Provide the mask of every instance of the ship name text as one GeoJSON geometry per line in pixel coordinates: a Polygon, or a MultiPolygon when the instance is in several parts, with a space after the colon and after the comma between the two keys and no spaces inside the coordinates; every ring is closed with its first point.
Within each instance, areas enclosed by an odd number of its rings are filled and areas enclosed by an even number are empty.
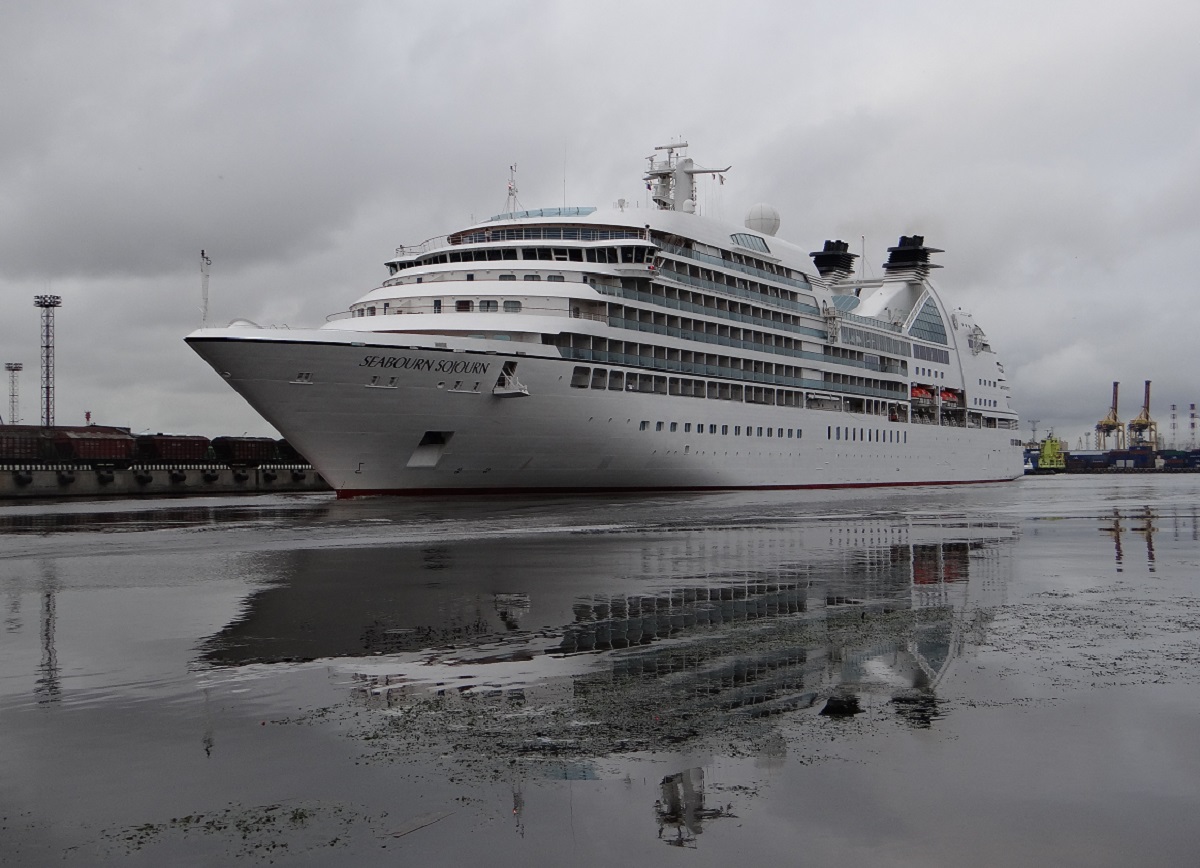
{"type": "Polygon", "coordinates": [[[445,373],[486,374],[490,364],[486,362],[459,360],[437,360],[398,356],[386,356],[368,355],[360,362],[359,367],[398,369],[404,369],[418,371],[429,371],[445,373]]]}

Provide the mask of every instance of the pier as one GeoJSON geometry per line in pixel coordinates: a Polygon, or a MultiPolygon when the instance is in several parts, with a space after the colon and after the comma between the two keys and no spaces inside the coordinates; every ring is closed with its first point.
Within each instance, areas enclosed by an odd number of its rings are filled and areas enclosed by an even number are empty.
{"type": "Polygon", "coordinates": [[[309,464],[261,465],[257,467],[234,467],[218,464],[187,466],[164,464],[133,465],[127,468],[99,467],[82,467],[67,463],[55,464],[0,464],[0,502],[21,499],[88,498],[158,496],[189,496],[272,493],[321,492],[332,489],[309,464]]]}

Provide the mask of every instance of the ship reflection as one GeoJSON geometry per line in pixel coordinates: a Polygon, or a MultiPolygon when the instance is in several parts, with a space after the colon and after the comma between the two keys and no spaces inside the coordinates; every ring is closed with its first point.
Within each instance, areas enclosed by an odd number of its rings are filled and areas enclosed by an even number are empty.
{"type": "MultiPolygon", "coordinates": [[[[399,708],[418,695],[487,695],[509,711],[534,705],[559,661],[580,660],[555,696],[568,696],[605,735],[590,738],[585,753],[648,748],[687,741],[736,719],[752,721],[809,708],[833,719],[852,717],[870,703],[888,703],[898,721],[922,729],[942,717],[935,688],[971,631],[982,629],[1009,576],[1015,525],[814,520],[780,528],[729,527],[674,531],[649,538],[627,533],[566,535],[552,540],[524,539],[405,548],[314,549],[262,554],[261,569],[279,580],[249,596],[242,616],[201,645],[200,663],[221,666],[338,656],[380,658],[369,674],[357,675],[359,700],[374,707],[399,708]]],[[[511,735],[513,755],[567,755],[576,749],[578,732],[541,737],[511,735]]]]}

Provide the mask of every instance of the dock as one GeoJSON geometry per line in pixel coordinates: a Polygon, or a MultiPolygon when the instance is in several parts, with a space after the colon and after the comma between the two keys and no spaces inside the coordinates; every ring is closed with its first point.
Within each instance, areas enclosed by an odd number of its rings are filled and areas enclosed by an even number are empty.
{"type": "Polygon", "coordinates": [[[19,500],[77,498],[87,499],[168,496],[174,497],[212,495],[312,492],[332,491],[331,487],[309,464],[295,464],[243,467],[213,464],[186,467],[167,464],[134,465],[127,468],[83,467],[67,463],[55,464],[26,464],[0,465],[0,502],[19,500]]]}

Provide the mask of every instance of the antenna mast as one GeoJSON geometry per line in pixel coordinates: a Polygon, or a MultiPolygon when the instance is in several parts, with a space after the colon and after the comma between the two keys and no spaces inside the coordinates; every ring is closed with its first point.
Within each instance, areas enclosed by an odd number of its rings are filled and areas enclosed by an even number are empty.
{"type": "MultiPolygon", "coordinates": [[[[507,186],[507,196],[505,208],[505,213],[511,214],[523,209],[517,195],[518,190],[515,179],[516,167],[516,163],[510,165],[510,177],[507,186]]],[[[565,188],[565,178],[564,180],[564,190],[565,188]]]]}
{"type": "Polygon", "coordinates": [[[209,267],[211,264],[211,260],[202,248],[200,256],[201,286],[201,326],[206,325],[209,299],[209,267]]]}

